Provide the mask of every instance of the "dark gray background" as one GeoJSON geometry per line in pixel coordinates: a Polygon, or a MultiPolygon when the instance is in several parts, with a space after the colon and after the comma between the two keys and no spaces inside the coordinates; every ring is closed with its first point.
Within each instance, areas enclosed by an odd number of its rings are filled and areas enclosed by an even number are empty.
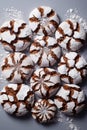
{"type": "MultiPolygon", "coordinates": [[[[63,20],[65,19],[64,15],[67,9],[73,8],[73,9],[77,8],[79,11],[79,15],[86,19],[87,19],[87,0],[0,0],[0,12],[2,12],[3,8],[8,8],[12,7],[12,6],[18,10],[20,10],[24,12],[24,18],[28,23],[28,16],[30,11],[32,11],[32,9],[41,5],[51,6],[51,7],[55,9],[58,13],[62,21],[63,20]]],[[[59,122],[49,125],[46,126],[39,124],[29,116],[25,118],[17,118],[10,116],[4,112],[2,108],[0,106],[0,130],[35,130],[33,129],[38,130],[68,130],[66,123],[57,123],[59,122]]],[[[76,126],[80,126],[80,129],[83,130],[87,130],[87,112],[85,111],[78,116],[79,117],[74,117],[74,123],[78,125],[76,126]]],[[[83,48],[82,51],[82,53],[85,57],[87,59],[86,53],[87,55],[86,49],[83,48]]],[[[86,83],[82,83],[81,85],[83,88],[87,87],[87,81],[86,83]]],[[[3,84],[0,80],[0,90],[3,86],[4,82],[3,80],[3,84]]],[[[0,13],[0,18],[1,20],[4,16],[3,17],[0,13]]],[[[1,55],[2,53],[2,48],[0,51],[1,55]]],[[[87,93],[87,91],[85,88],[85,93],[87,93]]],[[[86,108],[87,110],[87,107],[86,108]]]]}

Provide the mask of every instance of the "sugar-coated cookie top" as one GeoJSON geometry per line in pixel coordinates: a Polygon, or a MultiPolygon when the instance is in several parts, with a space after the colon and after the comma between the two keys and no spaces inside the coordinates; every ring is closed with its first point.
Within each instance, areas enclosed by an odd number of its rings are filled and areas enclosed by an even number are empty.
{"type": "Polygon", "coordinates": [[[34,95],[31,88],[27,85],[23,84],[18,84],[20,85],[16,84],[9,84],[3,88],[0,93],[0,102],[4,109],[4,110],[10,114],[15,114],[17,116],[22,116],[28,113],[30,108],[31,108],[34,102],[34,95]]]}
{"type": "Polygon", "coordinates": [[[61,55],[61,50],[55,38],[48,36],[37,36],[32,44],[31,43],[30,50],[30,55],[35,64],[39,65],[41,67],[47,67],[52,66],[58,62],[61,55]]]}
{"type": "Polygon", "coordinates": [[[33,71],[34,67],[33,61],[32,61],[30,57],[23,53],[15,52],[16,53],[12,53],[6,56],[4,59],[1,67],[2,71],[3,77],[6,78],[7,81],[14,83],[21,83],[28,79],[31,75],[33,71]]]}
{"type": "Polygon", "coordinates": [[[85,77],[87,73],[87,72],[86,68],[87,64],[86,60],[81,56],[77,53],[75,52],[70,52],[68,53],[67,53],[61,57],[60,63],[58,65],[58,71],[62,80],[66,83],[72,83],[77,84],[81,82],[84,76],[85,77]]]}
{"type": "Polygon", "coordinates": [[[45,100],[47,99],[38,99],[40,100],[36,101],[34,107],[32,109],[32,114],[33,118],[37,120],[42,123],[46,123],[53,119],[54,115],[55,117],[56,111],[56,106],[52,100],[51,99],[45,100]]]}
{"type": "Polygon", "coordinates": [[[41,6],[37,8],[36,8],[32,11],[31,12],[29,16],[29,26],[33,32],[39,35],[51,35],[55,32],[57,28],[59,23],[59,19],[57,14],[56,13],[52,8],[45,6],[41,6]]]}
{"type": "Polygon", "coordinates": [[[81,90],[79,86],[72,84],[66,84],[62,86],[56,95],[54,100],[56,105],[57,105],[58,109],[59,109],[66,114],[72,115],[80,112],[84,106],[85,104],[85,95],[83,91],[81,90]]]}
{"type": "Polygon", "coordinates": [[[33,74],[30,80],[30,85],[34,91],[39,97],[43,98],[47,98],[51,97],[57,92],[60,87],[60,78],[56,71],[54,69],[48,68],[39,68],[41,69],[37,69],[33,74]]]}
{"type": "Polygon", "coordinates": [[[83,45],[85,41],[86,37],[86,33],[82,26],[79,24],[81,23],[79,23],[74,20],[69,19],[65,21],[60,24],[55,34],[55,36],[57,40],[59,45],[64,49],[70,51],[76,51],[80,49],[83,45]]]}
{"type": "Polygon", "coordinates": [[[22,51],[26,49],[30,44],[31,37],[32,35],[31,31],[29,27],[30,26],[26,24],[23,20],[15,19],[14,20],[8,21],[7,21],[4,23],[3,24],[0,28],[1,43],[3,44],[4,48],[8,51],[22,51]]]}

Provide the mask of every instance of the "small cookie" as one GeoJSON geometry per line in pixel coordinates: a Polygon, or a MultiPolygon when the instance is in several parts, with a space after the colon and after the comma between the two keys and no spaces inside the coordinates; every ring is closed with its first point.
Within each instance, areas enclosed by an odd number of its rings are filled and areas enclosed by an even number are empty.
{"type": "Polygon", "coordinates": [[[54,69],[46,68],[39,68],[41,69],[37,69],[33,74],[30,80],[30,85],[35,93],[40,97],[43,98],[49,98],[53,96],[58,90],[60,87],[60,78],[58,74],[54,69]]]}
{"type": "Polygon", "coordinates": [[[86,33],[84,29],[82,28],[84,27],[81,27],[80,23],[79,23],[73,20],[69,19],[65,21],[60,24],[55,34],[55,36],[57,40],[59,45],[64,49],[70,51],[76,51],[80,49],[83,45],[86,38],[86,33]]]}
{"type": "Polygon", "coordinates": [[[52,66],[56,63],[57,63],[61,55],[61,50],[55,38],[47,36],[38,36],[34,39],[36,40],[31,44],[30,49],[30,55],[34,63],[41,67],[47,67],[52,66]]]}
{"type": "Polygon", "coordinates": [[[29,112],[34,103],[34,96],[33,92],[29,86],[24,84],[10,84],[6,86],[5,86],[0,93],[0,102],[2,106],[7,113],[16,115],[17,116],[23,116],[29,112]]]}
{"type": "Polygon", "coordinates": [[[51,99],[45,100],[47,99],[39,99],[35,104],[31,111],[32,111],[32,117],[41,123],[45,123],[49,122],[53,119],[55,115],[57,110],[56,106],[52,100],[51,99]]]}
{"type": "Polygon", "coordinates": [[[51,35],[55,32],[57,28],[59,23],[59,19],[57,14],[56,13],[52,8],[45,6],[41,6],[37,8],[36,8],[30,13],[29,18],[29,26],[33,32],[34,33],[40,35],[51,35]]]}
{"type": "Polygon", "coordinates": [[[79,86],[72,84],[64,84],[66,85],[62,86],[56,95],[54,100],[56,105],[57,105],[58,109],[62,111],[64,113],[69,115],[73,115],[80,112],[83,108],[85,105],[85,96],[83,92],[80,88],[79,86]]]}
{"type": "Polygon", "coordinates": [[[15,19],[16,20],[7,21],[2,25],[0,29],[1,41],[2,44],[5,49],[5,50],[13,52],[14,51],[22,51],[26,49],[30,44],[32,34],[31,36],[31,32],[29,28],[29,24],[28,26],[23,20],[15,19]]]}
{"type": "Polygon", "coordinates": [[[2,70],[2,74],[4,78],[6,78],[7,81],[14,83],[21,83],[26,80],[29,79],[29,78],[31,75],[33,71],[34,66],[32,61],[31,58],[23,53],[20,53],[17,52],[9,54],[6,58],[5,56],[5,60],[4,58],[1,68],[2,70]]]}
{"type": "Polygon", "coordinates": [[[75,52],[71,52],[67,53],[61,57],[60,63],[58,65],[58,71],[60,75],[61,80],[65,82],[66,83],[78,84],[79,83],[82,81],[83,77],[85,77],[87,73],[87,68],[86,70],[87,63],[84,58],[77,53],[75,52]]]}

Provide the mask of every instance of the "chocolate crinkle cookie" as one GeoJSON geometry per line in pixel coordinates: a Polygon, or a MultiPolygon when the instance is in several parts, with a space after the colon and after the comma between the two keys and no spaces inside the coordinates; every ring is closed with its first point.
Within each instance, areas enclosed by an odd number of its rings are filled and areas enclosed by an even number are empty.
{"type": "Polygon", "coordinates": [[[52,121],[52,120],[54,117],[56,113],[57,109],[57,108],[54,102],[50,99],[46,100],[47,99],[38,99],[40,100],[36,101],[31,111],[32,113],[32,117],[38,121],[38,122],[43,123],[47,123],[51,121],[52,121]]]}
{"type": "Polygon", "coordinates": [[[16,53],[12,53],[8,55],[5,57],[1,66],[2,73],[3,77],[4,78],[8,81],[12,83],[21,83],[27,80],[28,80],[32,73],[34,68],[34,66],[33,62],[30,57],[23,53],[15,52],[16,53]]]}
{"type": "Polygon", "coordinates": [[[32,11],[31,12],[29,16],[29,27],[31,28],[32,32],[38,35],[50,35],[48,36],[53,35],[57,28],[59,24],[59,18],[55,11],[51,8],[46,6],[41,6],[37,8],[36,8],[32,11]]]}
{"type": "Polygon", "coordinates": [[[0,102],[3,108],[7,113],[16,115],[17,116],[23,116],[29,112],[30,112],[30,110],[34,103],[34,95],[32,90],[28,85],[22,84],[8,84],[8,85],[4,87],[0,93],[0,102]]]}
{"type": "Polygon", "coordinates": [[[61,50],[58,44],[56,39],[52,37],[48,36],[38,36],[34,39],[36,40],[31,44],[30,49],[30,55],[34,63],[41,67],[47,67],[55,65],[59,60],[59,59],[61,55],[61,50]]]}
{"type": "Polygon", "coordinates": [[[28,25],[22,20],[16,19],[14,19],[10,21],[7,21],[4,23],[3,24],[0,28],[0,32],[1,42],[5,50],[13,52],[16,51],[23,51],[30,45],[31,41],[32,34],[30,29],[29,26],[30,25],[28,25]]]}
{"type": "Polygon", "coordinates": [[[41,69],[37,69],[33,74],[31,77],[30,81],[30,85],[33,90],[35,93],[36,94],[40,97],[42,98],[46,98],[46,99],[51,97],[54,96],[54,95],[58,90],[60,87],[60,78],[58,74],[54,69],[48,68],[39,68],[41,69]]]}
{"type": "Polygon", "coordinates": [[[78,53],[74,52],[70,52],[68,53],[67,53],[61,57],[60,63],[58,65],[58,71],[60,75],[61,80],[66,83],[78,84],[78,83],[82,82],[83,78],[85,77],[87,73],[87,68],[86,70],[87,64],[87,63],[85,59],[83,58],[85,57],[80,56],[78,53]]]}
{"type": "Polygon", "coordinates": [[[84,44],[86,39],[86,32],[82,26],[81,27],[80,23],[76,22],[75,20],[67,19],[67,20],[61,23],[58,28],[55,34],[55,36],[59,45],[64,49],[70,51],[76,51],[80,49],[84,44]]]}
{"type": "Polygon", "coordinates": [[[62,86],[56,95],[54,100],[56,105],[57,105],[58,109],[64,113],[69,115],[73,115],[78,113],[82,110],[85,105],[85,96],[84,92],[80,89],[80,87],[74,84],[66,84],[62,86]]]}

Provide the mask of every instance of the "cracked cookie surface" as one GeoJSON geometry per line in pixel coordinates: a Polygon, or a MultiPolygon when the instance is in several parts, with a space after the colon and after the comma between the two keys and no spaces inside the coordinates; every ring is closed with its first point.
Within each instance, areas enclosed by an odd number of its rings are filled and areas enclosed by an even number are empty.
{"type": "Polygon", "coordinates": [[[15,19],[14,20],[8,21],[7,21],[0,27],[0,31],[1,41],[2,44],[5,49],[5,50],[13,52],[14,51],[22,51],[26,49],[30,44],[32,35],[30,29],[29,30],[29,25],[26,24],[23,20],[15,19]]]}
{"type": "Polygon", "coordinates": [[[81,27],[80,23],[79,23],[74,20],[69,19],[63,22],[59,25],[57,30],[55,34],[55,36],[59,45],[64,49],[70,51],[76,51],[80,49],[83,45],[86,39],[86,33],[84,29],[82,28],[84,27],[81,27]]]}
{"type": "Polygon", "coordinates": [[[47,67],[52,66],[58,62],[61,55],[61,50],[55,38],[47,36],[38,36],[34,39],[36,40],[31,44],[30,49],[30,55],[34,63],[41,67],[47,67]]]}
{"type": "Polygon", "coordinates": [[[17,116],[23,116],[29,112],[34,103],[34,95],[32,90],[28,85],[22,84],[8,84],[7,86],[3,87],[3,88],[0,93],[0,102],[3,108],[7,113],[16,115],[17,116]]]}
{"type": "Polygon", "coordinates": [[[82,82],[83,78],[85,77],[87,73],[87,68],[86,70],[87,64],[87,63],[85,59],[77,53],[75,52],[71,52],[67,53],[61,57],[60,63],[58,65],[58,71],[60,75],[61,80],[66,83],[78,84],[78,83],[82,82]]]}
{"type": "Polygon", "coordinates": [[[51,121],[54,117],[56,113],[57,109],[55,104],[54,103],[51,99],[45,100],[47,99],[38,99],[40,100],[36,101],[34,107],[32,109],[32,117],[38,121],[42,123],[46,123],[51,121]]]}
{"type": "Polygon", "coordinates": [[[31,75],[33,71],[34,66],[33,62],[30,57],[24,54],[25,53],[14,52],[16,53],[12,53],[5,57],[1,66],[2,74],[5,79],[10,82],[15,83],[21,83],[25,81],[26,80],[28,80],[31,75]]]}
{"type": "Polygon", "coordinates": [[[85,96],[84,92],[80,89],[80,87],[74,84],[66,84],[62,86],[56,95],[54,99],[54,101],[57,106],[59,110],[66,114],[71,115],[79,113],[83,108],[85,105],[85,96]]]}
{"type": "Polygon", "coordinates": [[[33,74],[30,80],[30,85],[35,93],[40,97],[43,98],[47,98],[51,97],[57,92],[60,87],[60,78],[58,74],[54,69],[46,68],[39,68],[41,69],[37,69],[33,74]]]}
{"type": "Polygon", "coordinates": [[[57,28],[59,23],[59,19],[57,14],[56,13],[52,8],[45,6],[41,6],[37,8],[36,8],[30,13],[29,18],[29,26],[33,32],[34,33],[40,35],[51,35],[55,32],[57,28]]]}

